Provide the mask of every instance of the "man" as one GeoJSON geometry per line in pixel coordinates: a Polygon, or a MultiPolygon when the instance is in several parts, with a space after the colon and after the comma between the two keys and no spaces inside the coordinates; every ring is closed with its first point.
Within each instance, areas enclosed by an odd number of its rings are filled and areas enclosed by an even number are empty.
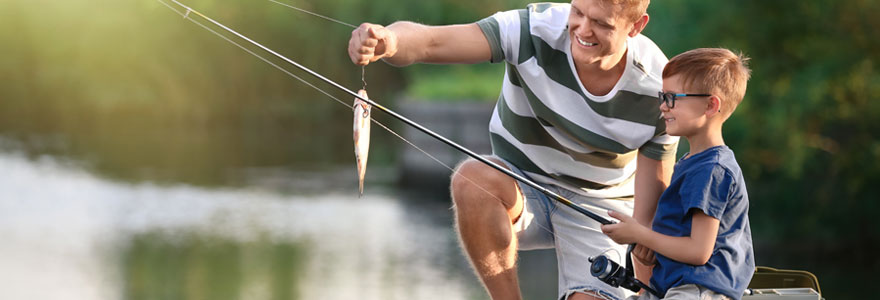
{"type": "MultiPolygon", "coordinates": [[[[403,66],[415,63],[450,63],[505,62],[507,67],[501,95],[489,125],[494,157],[489,158],[563,195],[584,208],[606,216],[609,209],[632,215],[642,224],[650,225],[660,193],[668,186],[678,139],[666,135],[655,97],[661,88],[660,72],[667,59],[654,43],[640,34],[650,19],[645,11],[650,0],[574,0],[569,4],[532,4],[527,9],[502,12],[472,24],[428,26],[407,22],[397,22],[386,27],[365,23],[353,31],[348,50],[353,62],[362,66],[381,59],[393,65],[403,66]]],[[[590,277],[588,258],[610,249],[623,253],[624,249],[601,233],[599,224],[565,207],[560,207],[535,190],[475,160],[469,159],[461,164],[453,176],[451,187],[458,231],[463,247],[482,282],[493,299],[520,299],[516,265],[516,250],[556,248],[559,265],[559,298],[572,299],[622,298],[624,293],[590,277]]],[[[649,270],[642,267],[639,277],[646,283],[649,270]]]]}

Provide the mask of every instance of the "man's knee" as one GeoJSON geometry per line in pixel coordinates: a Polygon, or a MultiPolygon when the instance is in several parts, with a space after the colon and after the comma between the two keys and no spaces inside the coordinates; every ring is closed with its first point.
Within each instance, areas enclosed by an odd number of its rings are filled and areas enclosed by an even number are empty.
{"type": "MultiPolygon", "coordinates": [[[[488,205],[496,205],[499,201],[507,211],[521,208],[521,204],[517,204],[522,200],[515,180],[507,175],[481,162],[474,159],[467,159],[456,167],[455,171],[452,176],[450,189],[453,201],[457,208],[466,207],[488,205]],[[486,201],[486,199],[495,200],[497,201],[486,201]]],[[[488,159],[503,166],[502,162],[494,158],[488,159]]]]}
{"type": "Polygon", "coordinates": [[[472,158],[468,158],[460,163],[455,169],[453,173],[450,187],[453,193],[458,192],[464,192],[465,190],[474,188],[481,184],[477,182],[483,182],[485,185],[486,177],[485,179],[486,168],[491,168],[483,163],[472,158]]]}
{"type": "MultiPolygon", "coordinates": [[[[464,198],[472,198],[473,194],[483,192],[488,192],[494,194],[498,190],[497,186],[502,184],[507,179],[501,176],[507,176],[484,163],[470,158],[461,163],[456,167],[451,180],[451,192],[455,198],[463,198],[458,196],[464,196],[464,198]]],[[[500,164],[501,162],[491,159],[495,162],[500,164]]]]}
{"type": "Polygon", "coordinates": [[[471,158],[468,158],[455,167],[455,172],[452,173],[452,178],[450,187],[453,197],[458,196],[462,196],[466,193],[472,193],[473,190],[488,184],[487,179],[485,176],[487,166],[481,162],[471,158]]]}

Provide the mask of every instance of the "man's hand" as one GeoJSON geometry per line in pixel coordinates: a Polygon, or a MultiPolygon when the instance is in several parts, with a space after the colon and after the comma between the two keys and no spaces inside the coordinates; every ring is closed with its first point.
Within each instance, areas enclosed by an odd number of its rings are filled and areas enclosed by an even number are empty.
{"type": "Polygon", "coordinates": [[[627,244],[638,243],[639,237],[643,236],[644,231],[649,229],[639,224],[633,217],[614,211],[609,211],[609,216],[620,221],[619,223],[603,225],[601,227],[602,232],[609,236],[611,239],[620,244],[627,244]]]}
{"type": "Polygon", "coordinates": [[[653,266],[656,262],[656,258],[654,254],[654,251],[640,244],[636,244],[632,252],[632,257],[640,263],[646,266],[653,266]]]}
{"type": "Polygon", "coordinates": [[[380,25],[364,23],[352,31],[352,35],[349,44],[348,51],[351,61],[358,65],[366,65],[380,59],[393,56],[397,52],[398,42],[397,35],[392,31],[380,25]]]}

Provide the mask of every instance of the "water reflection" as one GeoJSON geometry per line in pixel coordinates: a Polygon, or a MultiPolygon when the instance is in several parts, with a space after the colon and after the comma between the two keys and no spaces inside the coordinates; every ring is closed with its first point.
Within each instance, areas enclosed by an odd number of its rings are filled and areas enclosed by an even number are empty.
{"type": "Polygon", "coordinates": [[[317,196],[284,195],[256,188],[208,189],[179,185],[163,186],[147,183],[132,184],[103,180],[71,164],[48,156],[33,158],[14,153],[0,153],[0,234],[4,241],[0,246],[0,299],[306,299],[352,297],[363,299],[454,299],[481,298],[483,293],[460,256],[444,203],[402,204],[398,197],[369,194],[358,200],[350,195],[332,194],[317,196]]]}

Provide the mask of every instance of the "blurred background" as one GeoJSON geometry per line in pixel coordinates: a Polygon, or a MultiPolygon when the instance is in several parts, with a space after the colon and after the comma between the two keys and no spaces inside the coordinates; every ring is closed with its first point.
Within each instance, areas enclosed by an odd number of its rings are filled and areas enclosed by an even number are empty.
{"type": "MultiPolygon", "coordinates": [[[[156,1],[91,1],[0,0],[0,188],[0,299],[301,299],[352,297],[367,299],[488,299],[457,246],[446,187],[449,171],[424,155],[418,156],[441,171],[412,176],[402,158],[412,147],[374,125],[365,195],[358,199],[351,133],[351,110],[183,18],[156,1]]],[[[807,270],[817,274],[826,299],[862,298],[880,263],[880,224],[877,220],[880,176],[880,64],[880,0],[689,1],[665,0],[650,4],[651,21],[645,32],[670,57],[695,47],[727,47],[750,55],[753,73],[745,100],[724,128],[725,139],[742,165],[750,194],[752,228],[758,265],[807,270]]],[[[351,29],[265,1],[188,0],[183,3],[352,89],[361,87],[361,70],[350,63],[345,50],[351,29]]],[[[380,63],[365,68],[370,98],[419,116],[430,116],[433,108],[480,107],[490,109],[499,92],[503,65],[393,67],[380,63]]],[[[379,1],[291,1],[284,2],[354,24],[365,22],[385,24],[401,19],[430,24],[473,22],[498,11],[525,7],[527,1],[507,0],[379,1]]],[[[555,259],[551,251],[522,252],[521,280],[526,299],[547,299],[556,296],[555,259]]],[[[373,117],[400,133],[406,130],[402,124],[378,112],[373,117]]],[[[307,78],[347,102],[350,97],[307,78]]]]}

